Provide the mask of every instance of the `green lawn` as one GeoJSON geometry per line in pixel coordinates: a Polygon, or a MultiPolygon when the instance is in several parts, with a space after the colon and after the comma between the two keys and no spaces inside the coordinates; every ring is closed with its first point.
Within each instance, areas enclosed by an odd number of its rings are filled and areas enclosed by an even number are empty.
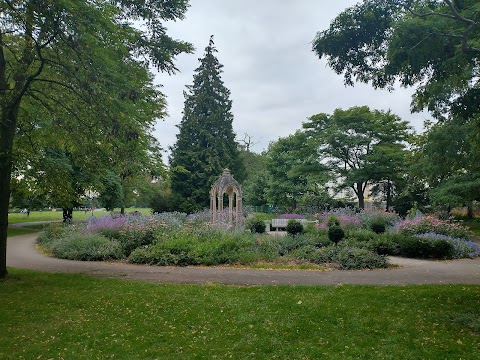
{"type": "MultiPolygon", "coordinates": [[[[26,214],[16,213],[10,213],[8,217],[10,225],[11,224],[28,222],[47,221],[62,221],[62,212],[60,208],[58,211],[32,211],[28,217],[26,214]]],[[[73,216],[73,220],[83,220],[88,219],[92,215],[91,211],[85,213],[84,211],[74,211],[73,216]]],[[[125,212],[139,211],[145,214],[150,214],[152,210],[145,208],[128,208],[125,212]]],[[[106,211],[102,210],[97,210],[93,213],[96,217],[100,217],[110,213],[106,211]]],[[[115,209],[118,213],[121,209],[115,209]]]]}
{"type": "Polygon", "coordinates": [[[465,220],[463,221],[463,225],[468,226],[473,233],[478,237],[480,237],[480,219],[476,218],[478,219],[470,220],[465,220]]]}
{"type": "Polygon", "coordinates": [[[7,237],[11,237],[13,236],[29,234],[35,232],[40,231],[35,229],[27,228],[18,229],[12,228],[8,228],[7,231],[7,237]]]}
{"type": "Polygon", "coordinates": [[[92,278],[79,275],[50,274],[11,269],[9,279],[0,283],[0,359],[105,359],[110,358],[133,359],[222,359],[226,358],[247,359],[477,359],[480,352],[480,286],[301,286],[257,286],[243,287],[216,285],[167,285],[92,278]]]}

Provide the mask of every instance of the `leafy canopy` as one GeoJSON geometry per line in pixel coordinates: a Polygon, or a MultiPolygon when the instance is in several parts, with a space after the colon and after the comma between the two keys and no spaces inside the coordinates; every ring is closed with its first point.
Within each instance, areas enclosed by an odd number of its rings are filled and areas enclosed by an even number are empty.
{"type": "Polygon", "coordinates": [[[385,180],[393,180],[398,172],[404,155],[405,145],[409,132],[408,124],[392,113],[375,110],[371,111],[366,105],[361,107],[353,107],[347,110],[337,109],[330,115],[324,113],[311,116],[303,125],[306,133],[316,144],[319,158],[331,171],[336,182],[339,190],[350,187],[355,193],[359,201],[359,206],[363,208],[365,191],[368,185],[385,180]]]}
{"type": "Polygon", "coordinates": [[[475,0],[365,0],[360,3],[347,9],[335,18],[328,29],[318,32],[313,42],[313,51],[321,58],[325,57],[330,67],[338,74],[343,74],[346,84],[353,85],[355,81],[370,83],[377,88],[392,88],[397,81],[404,86],[417,86],[412,105],[414,111],[427,108],[438,116],[451,112],[464,113],[479,112],[479,98],[480,16],[480,3],[475,0]]]}

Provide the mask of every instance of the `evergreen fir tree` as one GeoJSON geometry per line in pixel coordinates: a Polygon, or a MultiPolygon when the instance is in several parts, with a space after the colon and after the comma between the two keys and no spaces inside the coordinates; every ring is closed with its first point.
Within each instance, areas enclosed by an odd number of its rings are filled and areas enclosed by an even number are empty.
{"type": "Polygon", "coordinates": [[[171,201],[172,210],[188,212],[204,209],[209,206],[209,192],[212,184],[225,168],[229,168],[232,174],[239,182],[243,180],[244,166],[241,160],[232,125],[233,117],[231,110],[232,102],[229,98],[231,93],[224,85],[221,76],[223,66],[214,55],[217,51],[211,35],[209,43],[205,50],[205,54],[194,74],[193,85],[189,85],[184,93],[185,101],[182,121],[178,126],[180,130],[175,145],[171,148],[172,152],[170,158],[172,196],[171,201]]]}

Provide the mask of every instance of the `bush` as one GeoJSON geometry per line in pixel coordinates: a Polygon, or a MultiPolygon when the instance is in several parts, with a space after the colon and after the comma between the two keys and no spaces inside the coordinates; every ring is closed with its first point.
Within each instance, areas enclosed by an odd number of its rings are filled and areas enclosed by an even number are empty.
{"type": "Polygon", "coordinates": [[[399,255],[400,251],[398,242],[397,242],[386,234],[384,236],[375,238],[366,243],[366,248],[369,250],[377,254],[382,255],[399,255]]]}
{"type": "Polygon", "coordinates": [[[400,219],[398,215],[394,213],[388,212],[381,210],[368,210],[359,214],[362,223],[364,228],[369,229],[377,233],[383,233],[388,228],[394,225],[400,219]]]}
{"type": "Polygon", "coordinates": [[[44,245],[54,241],[54,240],[63,238],[74,232],[78,231],[74,225],[70,226],[66,226],[60,223],[52,223],[47,226],[45,226],[43,230],[40,234],[37,239],[37,243],[44,245]]]}
{"type": "Polygon", "coordinates": [[[419,258],[450,259],[453,257],[453,245],[445,239],[430,237],[404,236],[399,243],[399,249],[400,255],[415,258],[419,258]]]}
{"type": "Polygon", "coordinates": [[[387,267],[387,263],[385,258],[366,249],[352,248],[340,248],[336,255],[335,260],[340,266],[342,269],[351,270],[366,269],[385,268],[387,267]]]}
{"type": "Polygon", "coordinates": [[[433,233],[428,233],[424,234],[415,235],[414,237],[424,241],[428,241],[433,244],[434,251],[439,253],[441,255],[437,258],[447,258],[451,259],[458,258],[472,258],[480,256],[480,245],[474,242],[459,238],[433,233]]]}
{"type": "Polygon", "coordinates": [[[317,264],[325,264],[332,263],[336,262],[337,247],[331,245],[329,246],[317,249],[310,255],[310,259],[309,260],[317,264]]]}
{"type": "Polygon", "coordinates": [[[378,237],[378,235],[372,231],[371,230],[363,229],[358,229],[360,230],[355,230],[347,231],[346,236],[347,239],[351,239],[356,240],[360,242],[368,242],[378,237]]]}
{"type": "Polygon", "coordinates": [[[328,227],[338,227],[340,226],[340,222],[335,215],[330,215],[327,222],[328,227]]]}
{"type": "Polygon", "coordinates": [[[196,265],[197,263],[194,258],[192,251],[194,244],[190,241],[178,240],[176,241],[169,241],[149,246],[147,246],[133,250],[128,259],[131,263],[144,263],[152,265],[167,266],[171,265],[174,266],[179,266],[196,265]]]}
{"type": "Polygon", "coordinates": [[[369,269],[380,268],[387,268],[387,263],[385,258],[366,249],[347,246],[330,246],[315,250],[313,253],[305,253],[309,260],[318,264],[324,264],[335,263],[339,268],[347,270],[369,269]]]}
{"type": "Polygon", "coordinates": [[[252,233],[265,233],[266,229],[266,225],[264,221],[256,219],[253,219],[248,222],[248,227],[252,233]]]}
{"type": "Polygon", "coordinates": [[[328,238],[333,242],[336,244],[342,240],[344,238],[345,234],[342,228],[338,226],[330,226],[328,229],[328,238]]]}
{"type": "Polygon", "coordinates": [[[377,234],[381,234],[385,232],[386,228],[385,224],[383,222],[379,221],[375,221],[370,224],[370,229],[377,234]]]}
{"type": "Polygon", "coordinates": [[[127,228],[119,232],[117,240],[122,248],[122,252],[127,258],[131,253],[132,251],[139,247],[151,244],[155,241],[155,234],[153,229],[143,229],[127,228]]]}
{"type": "Polygon", "coordinates": [[[119,259],[123,257],[121,250],[121,246],[116,242],[108,239],[101,235],[95,234],[73,234],[61,239],[57,239],[45,246],[47,250],[51,252],[53,256],[60,258],[72,260],[83,260],[90,261],[114,259],[119,259]]]}
{"type": "Polygon", "coordinates": [[[301,224],[298,220],[290,219],[287,224],[286,229],[287,233],[293,236],[303,233],[304,228],[303,227],[302,222],[301,224]]]}
{"type": "Polygon", "coordinates": [[[455,223],[450,223],[450,222],[438,219],[430,215],[429,216],[417,215],[413,219],[407,218],[395,224],[395,230],[404,234],[410,235],[432,233],[440,234],[450,236],[457,238],[468,238],[471,234],[468,228],[455,223]]]}

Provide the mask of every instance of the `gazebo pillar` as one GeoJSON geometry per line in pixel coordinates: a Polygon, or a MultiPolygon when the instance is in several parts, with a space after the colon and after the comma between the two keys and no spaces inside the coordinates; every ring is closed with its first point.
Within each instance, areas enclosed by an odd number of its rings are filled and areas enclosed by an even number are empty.
{"type": "Polygon", "coordinates": [[[228,195],[228,224],[233,225],[235,219],[237,228],[242,225],[242,192],[240,184],[235,180],[228,169],[225,169],[223,173],[213,184],[210,193],[210,203],[211,223],[214,224],[226,219],[219,219],[216,212],[223,214],[223,197],[225,193],[228,195]],[[236,205],[235,214],[233,210],[234,206],[234,200],[236,205]],[[234,199],[235,195],[237,199],[234,199]]]}
{"type": "Polygon", "coordinates": [[[228,193],[229,199],[229,209],[228,213],[229,225],[233,224],[233,195],[234,195],[233,191],[231,191],[228,193]]]}
{"type": "Polygon", "coordinates": [[[242,197],[237,194],[236,195],[236,212],[237,226],[242,226],[242,210],[243,212],[242,205],[242,197]]]}
{"type": "Polygon", "coordinates": [[[217,206],[215,189],[212,188],[212,190],[210,196],[210,207],[211,219],[211,223],[214,224],[216,223],[216,218],[217,206]]]}

